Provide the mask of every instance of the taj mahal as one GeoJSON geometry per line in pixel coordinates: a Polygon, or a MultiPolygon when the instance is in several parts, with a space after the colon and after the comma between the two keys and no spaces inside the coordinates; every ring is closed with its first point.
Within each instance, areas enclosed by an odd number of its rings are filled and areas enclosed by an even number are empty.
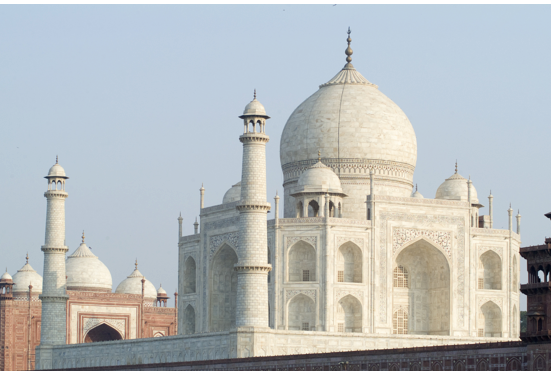
{"type": "Polygon", "coordinates": [[[270,140],[269,104],[261,105],[255,94],[235,123],[235,137],[243,146],[241,181],[231,186],[216,206],[204,207],[204,187],[200,187],[200,216],[193,235],[183,235],[179,217],[177,335],[70,344],[66,337],[66,255],[64,217],[67,178],[60,164],[48,174],[46,242],[42,247],[44,258],[41,341],[37,349],[36,369],[45,369],[157,363],[313,353],[516,340],[519,336],[520,214],[513,231],[513,211],[510,207],[508,230],[493,229],[492,194],[486,200],[479,197],[473,182],[452,170],[432,197],[423,196],[414,187],[413,179],[417,158],[417,142],[414,129],[406,114],[353,66],[350,31],[345,66],[293,111],[284,127],[279,148],[284,192],[268,203],[266,191],[266,147],[270,140]],[[487,216],[480,213],[486,202],[487,216]]]}

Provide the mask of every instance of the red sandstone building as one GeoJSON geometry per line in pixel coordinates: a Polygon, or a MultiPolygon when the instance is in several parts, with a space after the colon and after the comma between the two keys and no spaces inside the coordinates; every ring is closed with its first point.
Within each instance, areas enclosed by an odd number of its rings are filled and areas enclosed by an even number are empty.
{"type": "MultiPolygon", "coordinates": [[[[136,268],[119,286],[113,294],[111,287],[111,275],[107,269],[83,242],[67,260],[67,293],[69,297],[66,308],[67,318],[67,344],[116,340],[177,335],[177,310],[173,307],[167,307],[168,294],[161,286],[158,291],[136,268]]],[[[40,342],[41,312],[41,303],[39,296],[42,291],[42,278],[30,265],[28,261],[13,277],[6,272],[0,279],[0,371],[33,370],[35,348],[40,342]]]]}

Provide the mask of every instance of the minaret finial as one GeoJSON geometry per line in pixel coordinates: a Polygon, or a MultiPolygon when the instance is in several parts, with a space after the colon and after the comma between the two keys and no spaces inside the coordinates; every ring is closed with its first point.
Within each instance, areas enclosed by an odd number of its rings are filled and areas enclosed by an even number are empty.
{"type": "Polygon", "coordinates": [[[256,89],[254,89],[254,99],[252,100],[256,100],[256,89]]]}
{"type": "Polygon", "coordinates": [[[56,155],[56,164],[58,164],[58,155],[56,155]]]}
{"type": "Polygon", "coordinates": [[[26,264],[28,264],[29,258],[28,252],[27,251],[26,258],[26,264]]]}
{"type": "Polygon", "coordinates": [[[318,150],[318,162],[321,162],[321,152],[322,151],[318,150]]]}
{"type": "Polygon", "coordinates": [[[85,234],[83,229],[82,236],[82,242],[84,245],[85,241],[85,234]]]}
{"type": "Polygon", "coordinates": [[[135,264],[135,268],[137,271],[138,267],[138,264],[137,259],[136,257],[135,264]]]}
{"type": "Polygon", "coordinates": [[[348,46],[346,50],[345,49],[345,53],[347,56],[346,60],[347,62],[347,66],[350,65],[351,67],[351,62],[352,60],[351,55],[353,54],[353,50],[351,49],[350,44],[352,40],[350,36],[351,32],[350,27],[348,27],[348,36],[347,40],[348,46]]]}
{"type": "Polygon", "coordinates": [[[455,174],[457,174],[458,169],[457,164],[457,160],[456,158],[455,167],[455,174]]]}

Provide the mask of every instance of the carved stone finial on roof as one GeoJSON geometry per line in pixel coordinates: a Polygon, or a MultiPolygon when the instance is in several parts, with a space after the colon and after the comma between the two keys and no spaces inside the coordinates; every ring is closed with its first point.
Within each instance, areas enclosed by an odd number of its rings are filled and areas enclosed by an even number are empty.
{"type": "Polygon", "coordinates": [[[254,89],[254,95],[253,100],[256,100],[256,89],[254,89]]]}
{"type": "Polygon", "coordinates": [[[82,243],[85,243],[85,234],[83,229],[82,236],[82,243]]]}
{"type": "Polygon", "coordinates": [[[56,164],[58,164],[58,157],[56,154],[56,164]]]}
{"type": "Polygon", "coordinates": [[[457,161],[456,159],[455,166],[455,174],[457,174],[458,170],[457,161]]]}
{"type": "Polygon", "coordinates": [[[350,27],[348,29],[348,36],[347,40],[348,46],[346,50],[345,49],[345,53],[347,56],[346,60],[347,62],[347,66],[350,65],[351,67],[351,62],[352,60],[351,55],[353,54],[353,50],[351,49],[350,44],[352,40],[350,36],[351,32],[350,27]]]}
{"type": "Polygon", "coordinates": [[[136,257],[135,264],[135,268],[137,271],[138,265],[137,259],[136,257]]]}
{"type": "Polygon", "coordinates": [[[26,258],[26,264],[28,264],[29,258],[28,252],[27,251],[26,258]]]}

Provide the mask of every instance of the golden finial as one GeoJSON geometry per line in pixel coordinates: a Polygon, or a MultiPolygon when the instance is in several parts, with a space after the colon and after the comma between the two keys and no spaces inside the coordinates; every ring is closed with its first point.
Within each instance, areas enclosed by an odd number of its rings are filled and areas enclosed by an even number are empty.
{"type": "Polygon", "coordinates": [[[318,162],[321,162],[321,152],[322,151],[318,150],[318,162]]]}
{"type": "Polygon", "coordinates": [[[82,236],[82,242],[84,245],[85,241],[85,234],[83,229],[82,236]]]}
{"type": "Polygon", "coordinates": [[[138,267],[138,264],[137,259],[136,257],[135,264],[135,268],[137,271],[138,267]]]}
{"type": "Polygon", "coordinates": [[[56,154],[56,164],[58,164],[58,157],[56,154]]]}
{"type": "Polygon", "coordinates": [[[351,32],[350,27],[348,29],[348,36],[347,40],[348,46],[346,50],[345,49],[345,53],[347,56],[346,61],[348,62],[347,65],[350,65],[352,60],[351,55],[353,54],[353,50],[351,49],[350,44],[352,40],[350,36],[351,32]]]}
{"type": "Polygon", "coordinates": [[[457,165],[457,161],[456,159],[455,166],[455,174],[457,174],[458,169],[457,165]]]}
{"type": "Polygon", "coordinates": [[[27,251],[26,258],[26,264],[28,264],[29,258],[28,252],[27,251]]]}
{"type": "Polygon", "coordinates": [[[254,89],[254,96],[253,100],[256,100],[256,89],[254,89]]]}

